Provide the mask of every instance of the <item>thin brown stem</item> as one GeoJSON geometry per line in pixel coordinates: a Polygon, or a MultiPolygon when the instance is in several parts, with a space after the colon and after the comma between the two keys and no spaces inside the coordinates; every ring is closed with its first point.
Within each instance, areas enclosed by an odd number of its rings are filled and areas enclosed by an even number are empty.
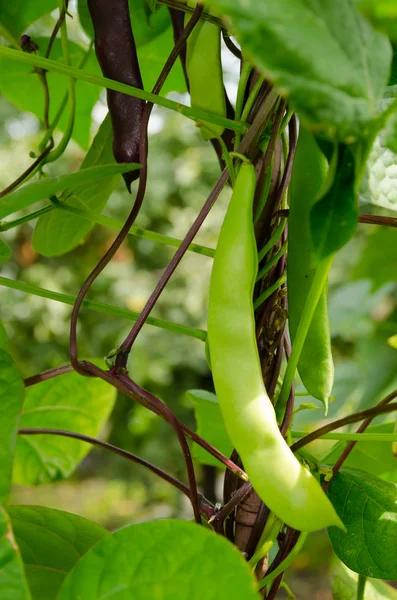
{"type": "MultiPolygon", "coordinates": [[[[146,103],[143,115],[140,132],[139,156],[142,167],[140,173],[138,189],[135,201],[130,213],[123,227],[109,249],[87,278],[80,290],[75,303],[71,317],[70,334],[70,352],[71,362],[76,370],[85,375],[80,369],[79,365],[77,345],[77,323],[80,309],[83,302],[84,298],[92,284],[110,261],[113,257],[125,239],[139,212],[142,205],[145,194],[147,181],[147,158],[148,148],[147,129],[153,103],[146,103]]],[[[174,47],[153,88],[153,93],[158,94],[178,56],[185,44],[186,40],[197,23],[203,10],[203,6],[197,5],[193,16],[189,21],[180,39],[174,47]]],[[[124,369],[125,364],[121,365],[124,369]]]]}
{"type": "Polygon", "coordinates": [[[17,179],[4,189],[0,193],[0,198],[5,196],[10,193],[20,185],[31,175],[39,168],[42,163],[53,147],[53,143],[51,139],[49,144],[41,153],[36,159],[17,179]]]}
{"type": "Polygon", "coordinates": [[[380,225],[397,228],[397,217],[389,217],[385,216],[365,214],[363,213],[359,215],[359,221],[360,223],[376,225],[380,225]]]}
{"type": "MultiPolygon", "coordinates": [[[[178,489],[190,499],[190,490],[188,486],[163,470],[142,458],[123,449],[106,442],[100,440],[83,434],[59,429],[43,428],[20,428],[18,431],[19,435],[52,435],[70,438],[85,442],[98,447],[102,448],[120,456],[130,461],[140,465],[157,475],[178,489]]],[[[212,506],[203,496],[199,494],[200,506],[200,511],[203,516],[209,518],[214,514],[214,510],[212,506]]]]}
{"type": "MultiPolygon", "coordinates": [[[[348,443],[333,467],[332,472],[332,477],[327,481],[323,485],[323,489],[327,490],[332,480],[339,471],[356,445],[357,441],[352,441],[348,443]]],[[[384,399],[376,406],[383,407],[389,405],[389,403],[397,397],[397,390],[395,390],[384,399]]],[[[368,427],[371,423],[374,417],[369,417],[363,421],[363,422],[357,430],[357,433],[364,433],[368,427]]]]}
{"type": "MultiPolygon", "coordinates": [[[[314,431],[292,444],[290,448],[294,452],[296,452],[308,444],[314,441],[327,433],[329,433],[344,426],[366,419],[370,422],[376,417],[382,414],[385,414],[393,412],[397,410],[397,403],[390,405],[382,405],[369,409],[358,412],[330,423],[314,431]]],[[[397,397],[397,392],[393,392],[393,398],[397,397]]]]}
{"type": "Polygon", "coordinates": [[[227,517],[231,514],[238,504],[239,504],[248,496],[252,489],[252,485],[249,481],[240,487],[233,495],[229,501],[217,512],[210,518],[209,522],[213,527],[215,531],[219,532],[223,531],[223,524],[227,517]]]}
{"type": "Polygon", "coordinates": [[[45,371],[24,379],[24,383],[25,387],[29,387],[50,379],[73,371],[73,365],[69,364],[64,366],[55,368],[45,371]]]}

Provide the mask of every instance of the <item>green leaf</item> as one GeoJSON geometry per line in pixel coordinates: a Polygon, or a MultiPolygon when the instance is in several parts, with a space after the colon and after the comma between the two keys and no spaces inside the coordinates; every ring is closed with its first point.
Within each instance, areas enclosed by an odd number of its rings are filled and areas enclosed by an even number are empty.
{"type": "Polygon", "coordinates": [[[229,16],[244,53],[288,97],[290,106],[296,110],[303,121],[337,139],[359,138],[366,133],[367,125],[376,115],[376,108],[388,79],[391,60],[391,46],[387,37],[373,29],[351,0],[268,0],[264,3],[253,0],[212,0],[211,4],[229,16]]]}
{"type": "Polygon", "coordinates": [[[338,160],[334,180],[328,192],[313,206],[310,216],[310,223],[314,249],[319,259],[328,257],[344,246],[355,232],[358,215],[355,188],[355,177],[354,158],[348,146],[342,145],[339,148],[338,160]]]}
{"type": "Polygon", "coordinates": [[[378,29],[379,29],[385,33],[393,40],[397,40],[397,4],[396,0],[359,0],[359,6],[363,13],[373,24],[378,29]]]}
{"type": "Polygon", "coordinates": [[[5,351],[8,352],[8,340],[6,331],[4,326],[3,323],[0,322],[0,349],[5,351]]]}
{"type": "Polygon", "coordinates": [[[0,500],[3,504],[8,496],[11,484],[13,463],[15,448],[17,441],[17,433],[24,397],[24,386],[22,378],[14,362],[8,353],[4,349],[0,349],[0,371],[1,375],[0,384],[0,438],[1,442],[0,447],[0,500]]]}
{"type": "Polygon", "coordinates": [[[62,511],[39,506],[9,506],[8,511],[14,532],[15,539],[20,549],[25,568],[26,577],[33,600],[55,600],[64,579],[78,561],[91,547],[108,534],[106,530],[98,525],[82,517],[62,511]]]}
{"type": "Polygon", "coordinates": [[[386,125],[384,141],[386,147],[394,153],[397,154],[397,113],[393,113],[389,118],[386,125]]]}
{"type": "MultiPolygon", "coordinates": [[[[85,434],[94,437],[98,434],[111,412],[115,399],[116,392],[114,388],[100,379],[86,378],[72,372],[43,382],[27,389],[26,398],[21,417],[20,428],[56,428],[85,434]]],[[[90,449],[88,444],[75,440],[58,436],[44,435],[22,435],[18,437],[13,476],[14,483],[25,485],[36,485],[61,479],[70,475],[90,449]]]]}
{"type": "MultiPolygon", "coordinates": [[[[33,247],[39,253],[45,256],[56,256],[64,254],[80,244],[95,224],[76,215],[57,209],[40,217],[36,225],[33,238],[33,247]]],[[[118,174],[79,185],[65,191],[59,199],[69,205],[100,214],[112,192],[115,188],[119,180],[118,174]]],[[[109,114],[100,127],[88,152],[79,170],[104,164],[115,164],[112,149],[112,128],[109,114]]]]}
{"type": "Polygon", "coordinates": [[[397,580],[397,572],[396,548],[397,540],[397,485],[372,476],[361,470],[344,469],[336,475],[329,488],[328,496],[347,529],[347,534],[332,526],[328,531],[333,548],[339,559],[349,568],[362,575],[379,579],[397,580]]]}
{"type": "MultiPolygon", "coordinates": [[[[363,470],[381,478],[397,483],[397,459],[392,453],[392,448],[391,443],[368,441],[363,441],[357,443],[344,464],[346,467],[363,470]]],[[[346,445],[344,442],[339,442],[320,461],[328,465],[332,465],[336,462],[346,445]]],[[[393,433],[394,426],[392,422],[370,427],[365,431],[368,433],[393,433]]]]}
{"type": "Polygon", "coordinates": [[[369,279],[372,283],[373,289],[376,290],[386,283],[391,282],[395,283],[396,279],[396,273],[395,266],[397,259],[397,230],[390,227],[376,227],[369,230],[366,244],[354,269],[353,276],[356,279],[369,279]]]}
{"type": "Polygon", "coordinates": [[[0,264],[4,263],[5,262],[11,258],[11,250],[7,243],[0,239],[0,264]]]}
{"type": "MultiPolygon", "coordinates": [[[[230,456],[233,449],[233,445],[226,431],[217,398],[214,394],[204,390],[190,390],[186,392],[187,398],[193,403],[197,425],[197,433],[225,455],[230,456]]],[[[193,456],[199,463],[219,467],[223,466],[217,460],[205,450],[196,444],[192,446],[193,452],[193,456]]]]}
{"type": "MultiPolygon", "coordinates": [[[[44,110],[44,96],[43,87],[37,74],[27,65],[0,56],[0,92],[22,110],[33,113],[42,121],[44,110]]],[[[99,97],[100,91],[97,87],[81,81],[76,81],[76,109],[73,133],[73,138],[82,148],[87,149],[89,142],[92,110],[99,97]]],[[[47,71],[47,80],[50,96],[50,123],[53,120],[68,90],[68,77],[47,71]]],[[[69,41],[71,64],[76,67],[80,64],[86,50],[74,43],[69,41]]],[[[95,74],[101,74],[94,52],[92,51],[83,70],[95,74]]],[[[60,39],[55,39],[51,55],[51,59],[64,62],[60,39]]],[[[34,37],[34,41],[39,45],[39,56],[44,56],[50,38],[34,37]]],[[[64,131],[67,123],[68,115],[68,110],[66,107],[58,125],[59,130],[64,131]]]]}
{"type": "Polygon", "coordinates": [[[25,578],[20,552],[14,539],[12,530],[10,520],[4,509],[0,506],[0,563],[1,567],[0,572],[0,598],[6,600],[31,600],[31,598],[25,578]]]}
{"type": "MultiPolygon", "coordinates": [[[[356,600],[357,596],[357,589],[358,575],[349,569],[342,563],[338,563],[332,574],[332,590],[334,600],[356,600]]],[[[364,596],[363,600],[397,600],[397,591],[387,584],[381,581],[375,580],[368,578],[366,582],[364,596]]]]}
{"type": "Polygon", "coordinates": [[[386,284],[376,291],[371,290],[372,286],[370,279],[361,279],[357,281],[348,282],[331,289],[329,296],[329,313],[331,325],[331,336],[351,341],[366,337],[374,333],[376,325],[372,316],[372,312],[379,306],[384,298],[392,293],[395,286],[392,283],[386,284]]]}
{"type": "Polygon", "coordinates": [[[73,173],[55,177],[44,178],[34,183],[28,184],[6,196],[0,199],[0,218],[7,216],[32,204],[66,189],[73,185],[105,178],[113,175],[120,174],[135,169],[140,168],[140,165],[131,163],[132,164],[120,164],[102,165],[81,170],[73,173]]]}
{"type": "Polygon", "coordinates": [[[128,526],[103,539],[82,558],[65,580],[56,600],[96,599],[105,600],[191,600],[201,598],[207,600],[229,600],[234,597],[249,600],[258,600],[255,580],[248,566],[235,546],[223,538],[200,526],[190,522],[166,519],[128,526]]]}
{"type": "Polygon", "coordinates": [[[1,2],[1,22],[2,26],[10,31],[17,38],[21,35],[28,26],[42,16],[49,13],[58,7],[57,0],[41,0],[38,2],[35,0],[16,0],[12,2],[1,2]]]}

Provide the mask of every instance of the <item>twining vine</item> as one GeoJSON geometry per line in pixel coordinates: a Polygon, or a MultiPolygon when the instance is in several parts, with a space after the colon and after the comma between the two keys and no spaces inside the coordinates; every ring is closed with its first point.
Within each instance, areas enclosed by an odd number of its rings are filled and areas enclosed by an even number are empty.
{"type": "MultiPolygon", "coordinates": [[[[132,180],[139,176],[138,188],[130,213],[111,246],[86,279],[74,302],[70,325],[70,364],[25,379],[26,388],[73,370],[86,377],[99,377],[170,424],[178,439],[185,462],[188,485],[141,458],[105,442],[74,432],[55,429],[21,428],[19,435],[55,435],[69,437],[106,449],[148,469],[168,482],[189,498],[197,524],[204,518],[216,533],[233,541],[254,568],[265,598],[272,600],[282,583],[283,572],[304,541],[304,536],[290,527],[276,531],[270,512],[253,489],[236,450],[229,459],[177,419],[173,412],[157,397],[137,384],[127,370],[128,357],[144,324],[156,321],[149,316],[178,265],[189,249],[212,257],[215,251],[192,244],[200,228],[225,185],[234,181],[236,167],[242,154],[255,165],[257,179],[254,206],[255,235],[259,254],[259,270],[253,296],[257,344],[264,385],[273,404],[283,364],[291,358],[291,344],[286,326],[288,316],[286,275],[288,232],[288,207],[287,196],[298,139],[297,119],[287,104],[267,80],[243,59],[240,51],[222,22],[205,12],[201,3],[194,8],[173,0],[161,0],[169,9],[174,31],[175,44],[150,94],[144,91],[139,82],[122,82],[134,87],[127,100],[140,110],[139,131],[133,131],[137,142],[134,158],[142,167],[127,179],[128,190],[132,180]],[[92,284],[111,260],[129,234],[150,237],[151,233],[133,226],[144,201],[148,174],[148,125],[154,102],[176,110],[172,103],[158,96],[175,62],[181,60],[188,90],[189,82],[186,66],[186,41],[202,19],[221,27],[223,39],[228,50],[241,61],[241,74],[235,111],[225,94],[227,116],[216,120],[226,128],[222,135],[211,140],[223,171],[183,240],[152,238],[178,247],[127,336],[118,347],[108,371],[78,357],[77,326],[81,307],[87,303],[86,296],[92,284]],[[187,438],[200,445],[226,467],[223,503],[215,506],[198,491],[194,467],[187,438]],[[259,550],[264,531],[270,532],[279,543],[279,551],[270,565],[266,549],[259,550]],[[185,12],[190,16],[185,26],[185,12]]],[[[40,153],[26,171],[0,193],[0,197],[7,195],[40,171],[45,164],[60,157],[70,140],[74,121],[75,70],[70,67],[66,22],[68,2],[59,1],[59,14],[43,60],[36,56],[37,46],[28,35],[20,39],[20,48],[32,57],[35,71],[43,87],[44,101],[43,120],[45,135],[40,145],[40,153]],[[69,75],[69,89],[52,123],[49,118],[50,95],[46,75],[53,44],[59,31],[61,35],[63,54],[68,71],[59,66],[57,70],[69,75]],[[59,146],[54,145],[53,133],[65,108],[68,108],[68,125],[59,146]]],[[[298,453],[311,442],[343,426],[362,421],[357,433],[363,434],[376,416],[397,410],[395,390],[375,407],[348,416],[321,427],[290,445],[292,451],[298,453]]],[[[63,205],[56,197],[50,205],[13,221],[0,223],[0,230],[5,231],[53,210],[66,210],[84,215],[84,211],[63,205]]],[[[280,422],[280,432],[287,438],[293,418],[295,393],[293,382],[286,396],[280,422]]],[[[357,441],[350,441],[323,482],[323,490],[327,488],[350,454],[357,441]]],[[[359,221],[363,223],[397,227],[396,218],[360,214],[359,221]]],[[[126,88],[109,79],[108,102],[118,103],[126,88]]],[[[180,106],[181,113],[194,118],[202,126],[208,113],[180,106]]],[[[94,76],[80,75],[81,79],[98,83],[94,76]]],[[[83,67],[91,51],[91,45],[78,68],[83,67]]],[[[100,221],[100,217],[86,214],[86,218],[100,221]]]]}

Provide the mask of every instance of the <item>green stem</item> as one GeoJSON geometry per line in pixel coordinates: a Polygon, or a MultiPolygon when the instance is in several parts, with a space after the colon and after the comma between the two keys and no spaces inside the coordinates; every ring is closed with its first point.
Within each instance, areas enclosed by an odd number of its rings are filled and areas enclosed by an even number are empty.
{"type": "MultiPolygon", "coordinates": [[[[362,442],[386,442],[388,443],[393,442],[397,442],[397,433],[337,433],[332,432],[323,435],[316,439],[351,442],[349,441],[362,442]]],[[[292,430],[290,433],[293,438],[300,439],[306,436],[307,432],[292,430]]]]}
{"type": "MultiPolygon", "coordinates": [[[[48,163],[56,161],[65,151],[69,143],[72,136],[74,126],[76,107],[75,82],[74,78],[69,78],[68,89],[68,101],[69,109],[68,118],[65,130],[61,140],[57,147],[51,152],[47,156],[44,162],[48,163]]],[[[71,66],[66,20],[66,12],[61,25],[61,41],[64,61],[67,66],[71,66]]],[[[59,12],[61,16],[64,9],[64,0],[58,0],[59,12]]]]}
{"type": "Polygon", "coordinates": [[[4,46],[0,46],[0,55],[15,61],[25,64],[41,68],[96,85],[102,87],[116,91],[150,102],[179,113],[198,122],[205,121],[239,132],[244,133],[248,130],[249,126],[247,123],[238,122],[201,109],[193,108],[171,100],[165,97],[156,95],[144,90],[115,81],[111,79],[86,72],[74,67],[66,65],[60,62],[34,55],[21,52],[4,46]]]}
{"type": "MultiPolygon", "coordinates": [[[[49,128],[46,132],[42,140],[39,145],[39,149],[43,150],[52,136],[55,129],[67,105],[69,96],[68,92],[66,92],[63,99],[53,120],[49,128]]],[[[87,51],[83,56],[80,62],[77,67],[79,69],[83,69],[90,55],[93,45],[92,41],[87,51]]]]}
{"type": "Polygon", "coordinates": [[[364,600],[365,586],[366,586],[367,578],[366,576],[359,574],[357,585],[357,590],[356,599],[359,600],[364,600]]]}
{"type": "MultiPolygon", "coordinates": [[[[37,218],[49,212],[59,209],[69,213],[74,214],[100,225],[114,229],[120,230],[123,226],[123,222],[106,216],[88,212],[59,201],[56,205],[52,203],[36,211],[12,221],[0,221],[0,232],[6,231],[37,218]]],[[[149,240],[174,247],[179,247],[182,242],[180,239],[158,233],[136,226],[132,226],[129,232],[129,235],[149,240]]],[[[193,243],[188,248],[188,250],[195,253],[213,258],[215,254],[215,250],[211,248],[193,243]]]]}
{"type": "MultiPolygon", "coordinates": [[[[245,93],[249,78],[252,70],[252,66],[246,61],[243,61],[243,64],[239,80],[236,100],[235,115],[236,120],[240,120],[243,109],[245,93]]],[[[236,149],[239,146],[235,146],[236,149]]]]}
{"type": "Polygon", "coordinates": [[[271,269],[279,260],[284,254],[287,250],[287,242],[285,242],[283,246],[280,249],[263,267],[258,273],[256,281],[258,281],[262,279],[271,269]]]}
{"type": "Polygon", "coordinates": [[[254,309],[256,310],[268,298],[282,285],[286,282],[286,274],[284,273],[275,283],[264,290],[254,303],[254,309]]]}
{"type": "MultiPolygon", "coordinates": [[[[270,188],[273,171],[274,162],[272,158],[268,171],[266,178],[265,186],[258,205],[255,216],[254,221],[255,226],[265,206],[268,196],[270,188]]],[[[285,223],[282,228],[284,230],[285,223]]]]}
{"type": "Polygon", "coordinates": [[[275,244],[281,237],[286,225],[287,220],[286,218],[282,218],[278,226],[269,240],[262,249],[258,252],[258,262],[261,262],[268,252],[272,249],[275,244]]]}
{"type": "MultiPolygon", "coordinates": [[[[241,119],[244,120],[248,117],[250,111],[255,101],[261,86],[263,85],[264,77],[260,76],[257,81],[253,87],[246,102],[242,111],[241,119]]],[[[239,147],[241,139],[241,133],[237,132],[235,139],[234,146],[236,150],[239,147]]]]}
{"type": "Polygon", "coordinates": [[[248,563],[251,568],[254,569],[259,561],[268,553],[274,544],[276,540],[281,528],[283,524],[273,513],[270,513],[266,525],[259,542],[256,550],[254,554],[248,563]]]}
{"type": "MultiPolygon", "coordinates": [[[[25,283],[9,279],[10,278],[0,277],[0,285],[6,287],[18,290],[22,292],[56,301],[73,306],[76,300],[74,296],[45,289],[25,283]]],[[[207,332],[203,330],[183,325],[152,317],[148,317],[146,323],[153,326],[190,337],[205,341],[207,336],[207,332]]],[[[85,299],[82,306],[90,310],[127,319],[135,322],[140,314],[138,313],[117,307],[101,302],[85,299]]]]}
{"type": "Polygon", "coordinates": [[[307,532],[302,532],[300,535],[298,540],[294,547],[288,556],[281,562],[279,566],[274,569],[271,573],[263,578],[259,583],[258,589],[262,589],[264,587],[269,584],[285,570],[289,566],[299,553],[303,546],[308,534],[307,532]]]}
{"type": "Polygon", "coordinates": [[[327,282],[328,274],[330,268],[333,260],[333,254],[320,261],[313,279],[310,289],[299,324],[289,361],[284,375],[283,382],[276,405],[276,413],[279,420],[283,418],[284,413],[287,402],[299,360],[308,331],[323,290],[327,282]]]}

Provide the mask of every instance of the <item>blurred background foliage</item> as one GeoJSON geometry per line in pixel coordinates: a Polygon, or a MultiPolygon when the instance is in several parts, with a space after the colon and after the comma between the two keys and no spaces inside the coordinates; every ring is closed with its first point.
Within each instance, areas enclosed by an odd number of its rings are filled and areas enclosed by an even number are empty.
{"type": "MultiPolygon", "coordinates": [[[[387,342],[397,331],[396,289],[397,230],[360,224],[354,237],[336,257],[329,283],[329,301],[336,372],[334,396],[327,419],[332,419],[373,404],[397,386],[397,350],[387,342]]],[[[74,512],[114,529],[128,522],[167,516],[191,518],[185,499],[170,486],[144,470],[103,451],[93,449],[70,480],[32,488],[13,487],[12,502],[44,505],[74,512]]],[[[145,201],[136,225],[162,233],[182,238],[206,198],[220,171],[212,146],[203,142],[194,124],[181,116],[155,107],[150,125],[149,181],[145,201]]],[[[184,392],[195,387],[213,391],[202,342],[145,325],[134,347],[129,366],[133,378],[165,401],[183,422],[194,428],[194,411],[184,392]]],[[[2,287],[1,292],[1,316],[10,340],[10,351],[25,377],[68,362],[69,306],[2,287]]],[[[33,221],[2,234],[14,253],[12,259],[2,266],[1,275],[45,288],[75,295],[93,267],[115,238],[115,231],[96,225],[81,246],[61,257],[49,258],[38,255],[32,248],[33,221]]],[[[42,105],[40,88],[33,73],[28,73],[30,95],[15,88],[22,68],[15,63],[3,84],[5,95],[0,98],[0,187],[7,187],[30,163],[29,153],[41,139],[39,115],[42,105]]],[[[130,237],[89,291],[89,298],[140,311],[174,250],[151,241],[130,237]]],[[[120,395],[102,437],[185,479],[180,448],[170,427],[149,412],[120,395]]],[[[188,252],[157,305],[153,315],[196,327],[206,328],[206,308],[211,259],[188,252]]],[[[330,598],[325,578],[332,554],[326,534],[312,535],[295,563],[295,573],[288,579],[299,597],[330,598]]],[[[82,310],[79,331],[80,356],[101,359],[124,338],[130,327],[130,322],[82,310]]],[[[77,123],[75,138],[60,161],[45,168],[50,175],[75,171],[106,112],[105,94],[93,89],[85,98],[84,114],[77,123]]],[[[147,65],[148,88],[161,67],[158,50],[172,39],[163,10],[152,27],[139,29],[140,51],[147,65]],[[163,32],[157,38],[156,26],[163,32]]],[[[230,191],[225,189],[195,241],[214,247],[230,191]]],[[[103,214],[123,220],[129,211],[134,193],[130,197],[121,179],[103,214]]],[[[326,422],[319,405],[318,410],[303,410],[296,414],[294,428],[300,430],[326,422]]],[[[49,37],[56,17],[54,13],[38,20],[26,31],[33,36],[49,37]]],[[[225,54],[226,83],[232,99],[237,86],[236,60],[225,54]]],[[[76,5],[71,3],[72,20],[71,35],[76,44],[87,47],[88,40],[79,24],[76,5]]],[[[179,71],[173,72],[172,98],[188,103],[179,71]]],[[[201,486],[213,486],[213,470],[197,466],[201,486]]],[[[317,442],[312,448],[320,458],[329,450],[333,442],[317,442]]],[[[222,474],[220,469],[215,480],[217,495],[221,496],[222,474]]],[[[297,401],[317,403],[314,399],[299,395],[297,401]]],[[[153,17],[146,13],[138,17],[150,24],[153,17]]],[[[297,392],[304,392],[298,381],[297,392]]],[[[89,70],[96,68],[92,59],[89,70]]]]}

